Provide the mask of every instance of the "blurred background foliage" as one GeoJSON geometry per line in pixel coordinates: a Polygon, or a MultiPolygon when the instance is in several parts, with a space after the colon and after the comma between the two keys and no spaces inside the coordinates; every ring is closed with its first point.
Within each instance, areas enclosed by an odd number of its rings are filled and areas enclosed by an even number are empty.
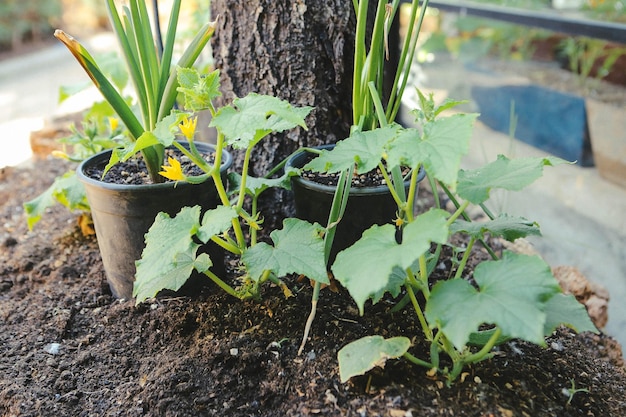
{"type": "MultiPolygon", "coordinates": [[[[26,45],[47,42],[54,42],[53,33],[56,28],[61,28],[76,37],[85,37],[108,29],[108,18],[104,0],[0,0],[0,52],[18,51],[26,45]]],[[[190,36],[201,25],[209,19],[210,0],[185,0],[182,5],[184,17],[181,21],[186,29],[182,34],[190,36]]],[[[171,0],[159,0],[159,9],[165,11],[170,10],[171,0]]],[[[162,15],[162,21],[166,24],[167,15],[162,15]]],[[[148,4],[152,6],[152,0],[146,0],[148,4]]],[[[119,0],[119,4],[123,4],[123,0],[119,0]]]]}

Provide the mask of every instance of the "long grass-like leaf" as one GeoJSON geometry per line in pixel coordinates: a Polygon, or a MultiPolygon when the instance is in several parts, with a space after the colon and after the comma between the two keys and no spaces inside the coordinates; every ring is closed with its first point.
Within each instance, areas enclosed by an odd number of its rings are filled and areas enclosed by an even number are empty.
{"type": "Polygon", "coordinates": [[[111,83],[102,72],[89,52],[77,41],[72,37],[61,30],[56,30],[54,36],[62,42],[70,51],[86,72],[103,96],[108,101],[127,127],[134,138],[138,138],[145,130],[126,102],[111,83]]]}
{"type": "MultiPolygon", "coordinates": [[[[147,114],[147,105],[142,98],[145,97],[145,92],[138,63],[139,57],[134,47],[135,43],[132,31],[127,32],[125,28],[131,28],[130,18],[128,18],[129,12],[128,10],[123,23],[113,0],[107,0],[107,10],[108,14],[126,63],[138,100],[142,115],[147,114]]],[[[146,124],[145,116],[143,117],[144,127],[146,124]]]]}
{"type": "MultiPolygon", "coordinates": [[[[189,68],[194,65],[198,57],[212,36],[215,31],[216,26],[216,22],[209,22],[204,25],[185,50],[178,62],[176,66],[183,68],[189,68]]],[[[176,100],[178,83],[176,70],[172,69],[164,91],[163,91],[161,104],[158,115],[159,120],[170,112],[173,107],[176,100]]]]}
{"type": "MultiPolygon", "coordinates": [[[[159,79],[159,100],[162,101],[164,92],[168,81],[170,72],[172,69],[172,58],[176,35],[177,25],[180,13],[181,4],[181,0],[174,0],[170,14],[170,16],[167,31],[163,48],[163,54],[161,58],[160,67],[161,72],[159,79]]],[[[159,102],[159,107],[162,105],[159,102]]]]}
{"type": "Polygon", "coordinates": [[[147,9],[143,1],[135,0],[130,1],[130,8],[132,19],[132,30],[135,35],[140,59],[139,64],[142,78],[146,92],[148,108],[148,123],[147,130],[152,130],[155,126],[157,122],[158,109],[157,104],[157,96],[159,89],[159,83],[158,78],[160,72],[158,68],[157,50],[154,41],[147,9]]]}

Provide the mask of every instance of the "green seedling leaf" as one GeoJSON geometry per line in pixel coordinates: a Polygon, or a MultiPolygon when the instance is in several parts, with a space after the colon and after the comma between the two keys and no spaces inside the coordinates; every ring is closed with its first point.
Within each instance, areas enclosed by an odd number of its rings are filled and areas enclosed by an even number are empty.
{"type": "Polygon", "coordinates": [[[338,358],[341,383],[347,382],[351,377],[362,375],[377,366],[383,367],[388,359],[397,359],[406,353],[412,344],[407,337],[396,337],[385,339],[381,336],[367,336],[350,343],[342,348],[338,353],[338,358]]]}
{"type": "Polygon", "coordinates": [[[303,220],[288,217],[283,223],[283,229],[271,231],[270,236],[275,246],[262,242],[255,245],[243,253],[242,261],[250,273],[251,278],[258,280],[265,271],[269,270],[279,277],[291,273],[302,274],[313,280],[322,283],[329,284],[324,255],[324,242],[323,238],[324,230],[319,224],[312,224],[303,220]]]}
{"type": "Polygon", "coordinates": [[[183,94],[183,104],[185,108],[194,112],[204,110],[212,107],[212,101],[221,95],[219,77],[220,73],[218,69],[205,76],[201,75],[196,68],[179,68],[177,69],[178,85],[177,91],[183,94]]]}
{"type": "Polygon", "coordinates": [[[429,322],[436,323],[457,349],[462,350],[468,342],[471,334],[482,324],[494,324],[501,328],[503,336],[522,339],[544,346],[544,325],[546,321],[546,304],[550,298],[561,291],[557,281],[553,276],[548,265],[539,257],[515,254],[510,252],[505,252],[501,260],[484,262],[478,265],[474,272],[474,278],[479,288],[477,289],[468,282],[462,279],[438,282],[433,288],[425,310],[429,322]]]}
{"type": "MultiPolygon", "coordinates": [[[[149,298],[156,296],[159,291],[166,289],[177,291],[189,278],[195,266],[196,253],[200,245],[194,241],[194,237],[199,228],[200,206],[184,207],[173,219],[166,213],[160,212],[145,237],[146,243],[141,259],[136,262],[137,271],[133,291],[137,304],[149,298]]],[[[203,268],[206,264],[206,259],[202,259],[199,266],[203,268]]]]}
{"type": "Polygon", "coordinates": [[[466,233],[475,238],[482,238],[485,233],[489,233],[493,236],[499,236],[511,242],[519,238],[531,235],[541,235],[538,223],[529,221],[521,217],[510,216],[506,214],[501,214],[496,219],[485,222],[470,222],[460,219],[454,222],[450,228],[452,234],[460,232],[466,233]]]}
{"type": "Polygon", "coordinates": [[[207,243],[212,236],[221,234],[228,230],[231,226],[232,220],[238,217],[236,210],[233,207],[220,205],[217,208],[209,210],[204,214],[201,226],[198,231],[197,236],[203,243],[207,243]]]}
{"type": "Polygon", "coordinates": [[[221,108],[213,118],[210,125],[215,127],[225,136],[227,144],[239,149],[246,149],[255,144],[270,133],[275,132],[280,132],[300,126],[306,129],[304,119],[312,109],[311,107],[293,107],[287,102],[271,96],[265,96],[252,93],[245,97],[235,99],[232,104],[221,108]]]}
{"type": "Polygon", "coordinates": [[[463,170],[459,171],[458,195],[474,204],[479,204],[485,202],[489,197],[490,191],[495,188],[499,188],[513,191],[517,191],[521,190],[543,175],[543,166],[554,166],[568,162],[556,157],[546,157],[542,158],[532,157],[524,158],[510,159],[500,154],[495,161],[481,168],[467,171],[463,170]]]}
{"type": "Polygon", "coordinates": [[[595,333],[599,332],[591,320],[585,307],[571,294],[557,293],[546,303],[546,312],[547,316],[544,328],[544,335],[549,336],[559,325],[564,325],[572,329],[578,333],[587,331],[595,333]]]}
{"type": "Polygon", "coordinates": [[[309,162],[303,169],[318,172],[323,172],[334,173],[343,171],[356,165],[356,170],[359,175],[370,171],[376,168],[383,158],[385,144],[393,138],[398,132],[399,126],[394,124],[387,127],[366,131],[355,131],[347,139],[337,142],[336,146],[330,151],[324,150],[321,155],[309,162]]]}
{"type": "Polygon", "coordinates": [[[388,144],[388,164],[392,166],[401,165],[411,167],[416,170],[418,166],[423,165],[427,172],[450,187],[455,187],[461,159],[469,151],[469,143],[472,133],[472,128],[477,116],[476,114],[458,114],[444,118],[440,118],[425,124],[423,132],[413,128],[401,132],[395,140],[388,144]]]}
{"type": "Polygon", "coordinates": [[[49,188],[37,197],[25,203],[24,208],[27,215],[27,223],[30,231],[40,219],[48,208],[53,206],[58,202],[67,208],[72,211],[78,210],[89,211],[90,209],[86,196],[84,186],[77,178],[74,171],[69,171],[62,176],[58,177],[49,188]]]}
{"type": "MultiPolygon", "coordinates": [[[[262,178],[247,176],[246,180],[245,193],[251,196],[257,197],[269,188],[278,188],[291,189],[290,180],[290,176],[298,175],[295,170],[291,170],[277,178],[262,178]]],[[[229,184],[229,188],[239,190],[242,178],[240,174],[235,172],[228,173],[229,184]]]]}
{"type": "Polygon", "coordinates": [[[447,213],[442,210],[431,210],[419,216],[404,228],[401,245],[397,243],[395,238],[396,230],[395,226],[389,224],[381,226],[375,225],[364,232],[360,240],[353,245],[338,254],[332,268],[335,277],[343,286],[347,288],[362,314],[365,302],[370,298],[378,299],[386,290],[396,294],[403,283],[397,279],[397,269],[407,270],[420,256],[430,248],[431,242],[440,243],[445,243],[448,236],[448,228],[446,224],[447,213]]]}

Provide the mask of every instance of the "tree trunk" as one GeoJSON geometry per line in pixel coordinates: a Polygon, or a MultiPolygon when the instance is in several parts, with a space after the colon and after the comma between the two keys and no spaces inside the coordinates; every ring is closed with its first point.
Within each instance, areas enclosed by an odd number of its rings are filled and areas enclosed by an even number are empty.
{"type": "MultiPolygon", "coordinates": [[[[223,99],[228,103],[235,97],[242,97],[251,92],[273,95],[286,100],[295,105],[307,105],[315,108],[307,120],[308,132],[300,129],[266,139],[258,145],[251,161],[251,175],[261,176],[300,146],[313,146],[325,143],[333,143],[348,136],[351,124],[351,90],[354,31],[355,22],[352,2],[344,0],[248,0],[244,2],[234,2],[226,0],[213,0],[210,5],[213,18],[218,20],[218,27],[213,39],[213,52],[216,66],[221,72],[223,99]]],[[[283,193],[271,193],[271,206],[263,208],[267,221],[268,211],[284,206],[283,193]]],[[[243,155],[235,155],[235,166],[240,167],[243,155]]],[[[291,214],[288,209],[284,214],[291,214]]]]}

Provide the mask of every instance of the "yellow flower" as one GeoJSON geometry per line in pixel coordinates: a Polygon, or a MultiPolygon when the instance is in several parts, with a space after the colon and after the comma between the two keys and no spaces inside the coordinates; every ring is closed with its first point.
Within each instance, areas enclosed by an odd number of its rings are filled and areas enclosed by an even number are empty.
{"type": "Polygon", "coordinates": [[[171,157],[168,157],[169,166],[162,166],[164,171],[160,171],[159,174],[171,180],[176,181],[185,180],[186,176],[183,174],[182,169],[180,162],[175,159],[171,157]]]}
{"type": "Polygon", "coordinates": [[[119,120],[117,118],[113,117],[109,117],[108,119],[111,130],[113,132],[116,130],[119,124],[119,120]]]}
{"type": "Polygon", "coordinates": [[[180,122],[179,128],[181,132],[188,140],[192,140],[195,134],[196,127],[197,123],[197,117],[187,118],[186,115],[181,123],[180,122]]]}

